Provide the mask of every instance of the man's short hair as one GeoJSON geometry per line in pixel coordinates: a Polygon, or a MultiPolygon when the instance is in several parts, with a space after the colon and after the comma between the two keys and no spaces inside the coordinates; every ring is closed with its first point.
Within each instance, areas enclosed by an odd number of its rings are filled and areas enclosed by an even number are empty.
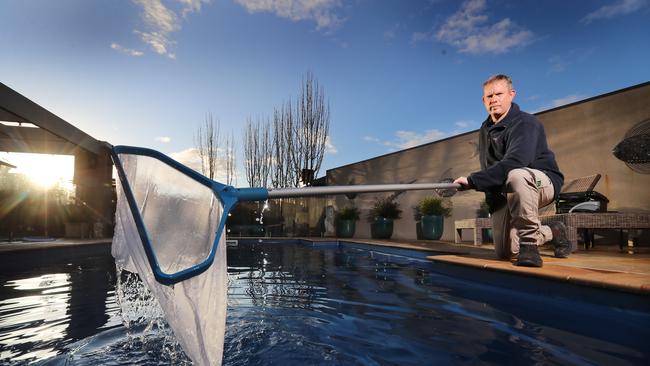
{"type": "Polygon", "coordinates": [[[484,89],[488,84],[489,84],[496,81],[505,80],[510,88],[511,90],[512,88],[512,79],[508,76],[504,74],[496,74],[498,75],[493,75],[488,78],[483,84],[484,89]]]}

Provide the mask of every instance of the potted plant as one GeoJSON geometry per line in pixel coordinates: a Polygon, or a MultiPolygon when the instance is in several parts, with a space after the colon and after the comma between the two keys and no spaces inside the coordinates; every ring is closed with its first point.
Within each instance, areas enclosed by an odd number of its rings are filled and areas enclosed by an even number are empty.
{"type": "Polygon", "coordinates": [[[346,207],[339,211],[337,215],[337,224],[336,229],[337,237],[346,238],[350,238],[354,236],[355,230],[355,222],[359,219],[360,215],[359,209],[354,206],[349,206],[351,207],[346,207]]]}
{"type": "Polygon", "coordinates": [[[381,239],[388,239],[392,236],[393,230],[393,221],[400,218],[402,211],[399,207],[399,205],[394,199],[398,196],[394,194],[384,198],[376,198],[368,215],[368,220],[371,224],[371,234],[372,238],[381,239]]]}
{"type": "MultiPolygon", "coordinates": [[[[476,210],[476,214],[478,218],[490,218],[490,214],[489,207],[486,200],[484,199],[483,199],[480,204],[478,209],[476,210]]],[[[484,242],[493,242],[492,229],[488,228],[486,229],[481,229],[483,230],[482,237],[484,242]]]]}
{"type": "Polygon", "coordinates": [[[428,196],[421,200],[418,206],[419,207],[419,211],[422,216],[421,220],[422,224],[422,235],[424,239],[431,240],[439,240],[442,235],[444,227],[444,217],[449,217],[451,214],[451,207],[449,207],[449,203],[440,197],[434,196],[428,196]]]}

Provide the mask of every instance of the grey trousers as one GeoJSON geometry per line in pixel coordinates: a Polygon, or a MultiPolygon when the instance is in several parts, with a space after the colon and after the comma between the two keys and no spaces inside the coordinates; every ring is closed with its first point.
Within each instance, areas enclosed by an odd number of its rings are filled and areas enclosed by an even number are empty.
{"type": "Polygon", "coordinates": [[[511,259],[519,253],[520,243],[527,243],[541,245],[552,239],[552,231],[548,226],[542,225],[539,219],[539,209],[553,202],[554,188],[549,177],[541,171],[529,168],[513,169],[508,175],[506,183],[507,204],[492,214],[492,231],[497,257],[501,259],[511,259]]]}

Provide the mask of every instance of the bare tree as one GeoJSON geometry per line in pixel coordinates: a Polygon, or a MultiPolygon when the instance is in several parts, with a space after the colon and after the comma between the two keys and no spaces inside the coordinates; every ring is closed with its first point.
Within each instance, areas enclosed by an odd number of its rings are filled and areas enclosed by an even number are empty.
{"type": "Polygon", "coordinates": [[[226,137],[225,144],[225,160],[226,180],[226,184],[231,185],[236,184],[236,173],[235,169],[236,157],[236,152],[234,144],[234,136],[232,132],[231,132],[230,136],[226,137]]]}
{"type": "Polygon", "coordinates": [[[313,178],[318,174],[324,155],[329,130],[330,114],[329,103],[325,102],[324,89],[309,71],[302,81],[299,98],[296,104],[296,109],[295,116],[296,122],[293,127],[295,144],[291,150],[292,164],[295,170],[300,173],[303,183],[310,185],[313,178]]]}
{"type": "Polygon", "coordinates": [[[272,155],[271,146],[270,123],[258,117],[257,121],[254,123],[250,117],[247,120],[244,132],[244,161],[246,178],[250,187],[266,187],[268,183],[272,160],[271,153],[272,155]]]}
{"type": "Polygon", "coordinates": [[[244,147],[246,177],[251,186],[266,185],[268,177],[273,187],[299,186],[302,180],[303,184],[311,185],[313,178],[318,174],[324,155],[330,122],[329,104],[325,102],[325,97],[323,89],[310,71],[302,80],[299,98],[295,105],[290,99],[278,109],[274,109],[272,124],[259,118],[254,124],[249,117],[245,128],[244,147]]]}
{"type": "Polygon", "coordinates": [[[297,186],[297,171],[293,168],[292,159],[293,151],[295,144],[294,123],[294,116],[291,101],[290,99],[287,103],[282,106],[280,110],[274,109],[273,126],[272,154],[273,158],[271,181],[273,187],[280,187],[297,186]]]}
{"type": "Polygon", "coordinates": [[[220,124],[218,120],[214,121],[212,114],[208,113],[206,116],[205,123],[199,127],[195,136],[195,145],[201,160],[201,170],[202,174],[213,180],[217,173],[219,137],[220,124]]]}

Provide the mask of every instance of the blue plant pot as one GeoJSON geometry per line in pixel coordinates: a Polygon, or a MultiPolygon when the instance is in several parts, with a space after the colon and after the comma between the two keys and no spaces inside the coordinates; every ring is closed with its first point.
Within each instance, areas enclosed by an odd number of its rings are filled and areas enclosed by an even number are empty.
{"type": "Polygon", "coordinates": [[[444,226],[444,216],[430,216],[426,215],[422,217],[422,234],[424,239],[429,240],[438,240],[442,237],[444,226]]]}
{"type": "Polygon", "coordinates": [[[356,221],[354,220],[339,220],[338,219],[336,231],[337,229],[337,237],[342,238],[351,238],[354,236],[355,230],[355,225],[356,221]]]}
{"type": "Polygon", "coordinates": [[[493,240],[492,229],[488,228],[489,229],[483,229],[483,236],[482,234],[483,242],[486,243],[493,243],[493,240]]]}
{"type": "Polygon", "coordinates": [[[380,217],[376,217],[371,225],[371,237],[375,239],[390,239],[392,235],[393,231],[393,219],[386,218],[380,217]]]}

